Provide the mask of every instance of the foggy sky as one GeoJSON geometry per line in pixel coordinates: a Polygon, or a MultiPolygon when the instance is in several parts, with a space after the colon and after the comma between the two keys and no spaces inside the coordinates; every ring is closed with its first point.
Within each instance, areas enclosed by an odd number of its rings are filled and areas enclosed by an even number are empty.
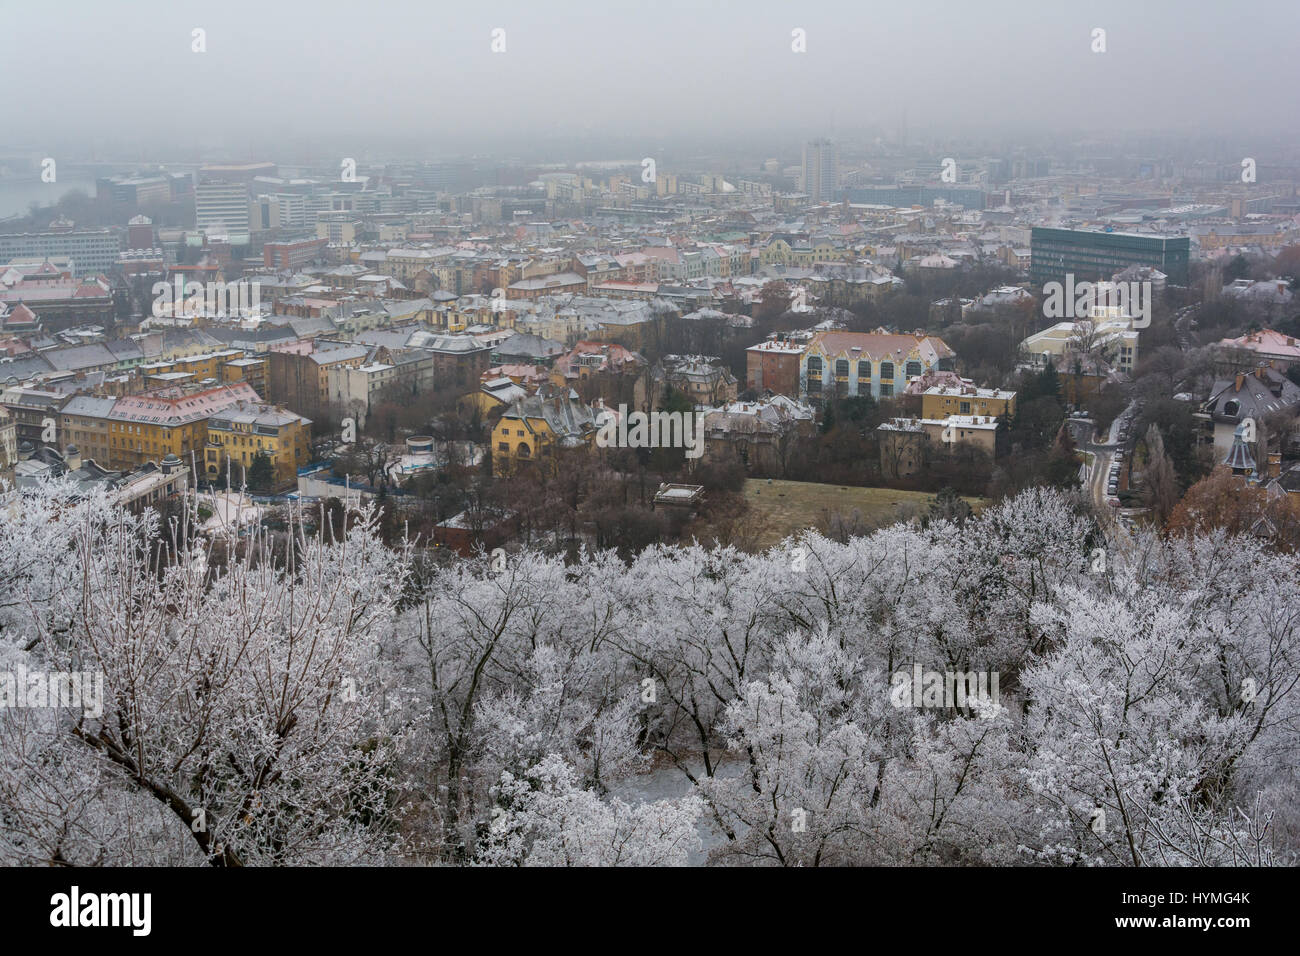
{"type": "Polygon", "coordinates": [[[451,154],[533,148],[573,137],[646,143],[640,155],[692,138],[796,141],[808,135],[898,132],[904,111],[909,133],[962,136],[983,131],[1013,134],[1141,130],[1184,132],[1215,138],[1291,137],[1300,126],[1300,4],[1292,0],[1131,0],[1060,3],[1056,0],[722,2],[546,0],[523,2],[205,0],[48,0],[7,6],[0,18],[0,149],[87,151],[214,149],[233,155],[284,157],[335,152],[364,159],[394,148],[451,154]],[[490,53],[491,29],[505,28],[507,52],[490,53]],[[191,29],[206,29],[207,53],[191,53],[191,29]],[[1107,53],[1091,52],[1093,27],[1107,29],[1107,53]],[[807,30],[807,54],[791,52],[791,30],[807,30]]]}

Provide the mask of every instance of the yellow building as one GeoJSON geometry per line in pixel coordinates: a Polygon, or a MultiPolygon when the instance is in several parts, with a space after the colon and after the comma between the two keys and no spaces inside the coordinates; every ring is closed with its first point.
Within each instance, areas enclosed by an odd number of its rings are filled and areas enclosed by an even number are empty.
{"type": "Polygon", "coordinates": [[[260,395],[266,394],[267,374],[267,362],[265,358],[253,358],[241,357],[224,363],[221,367],[221,379],[222,383],[247,382],[260,395]]]}
{"type": "Polygon", "coordinates": [[[199,390],[171,386],[114,399],[75,395],[61,410],[65,444],[76,444],[83,459],[91,458],[104,467],[117,470],[135,469],[148,462],[160,460],[170,452],[188,464],[191,454],[202,457],[207,441],[207,421],[210,416],[240,402],[260,402],[259,395],[246,383],[241,382],[199,390]]]}
{"type": "Polygon", "coordinates": [[[201,353],[137,366],[136,370],[141,376],[145,387],[155,387],[189,381],[200,382],[205,380],[224,381],[223,366],[229,362],[243,359],[245,352],[237,349],[201,353]]]}
{"type": "Polygon", "coordinates": [[[936,385],[922,393],[922,419],[945,419],[952,415],[985,417],[1014,416],[1016,395],[1015,391],[962,386],[936,385]]]}
{"type": "Polygon", "coordinates": [[[502,415],[493,430],[492,441],[493,470],[496,475],[508,475],[532,463],[539,463],[552,474],[558,471],[558,452],[563,449],[592,447],[596,431],[593,412],[590,408],[570,398],[567,390],[543,386],[536,395],[516,400],[502,415]]]}
{"type": "Polygon", "coordinates": [[[227,460],[231,465],[231,482],[242,482],[258,453],[264,453],[270,458],[274,473],[274,490],[282,490],[296,486],[297,470],[310,461],[310,420],[284,409],[255,402],[238,402],[211,416],[207,422],[207,445],[204,452],[205,472],[208,478],[213,480],[225,474],[227,460]]]}
{"type": "Polygon", "coordinates": [[[941,338],[923,333],[891,333],[878,329],[873,333],[829,331],[815,333],[800,358],[800,377],[806,394],[872,395],[877,400],[901,395],[908,381],[929,371],[950,369],[956,355],[941,338]]]}
{"type": "Polygon", "coordinates": [[[763,266],[778,265],[809,267],[819,263],[840,261],[846,259],[846,250],[836,247],[829,239],[819,238],[811,240],[797,236],[793,244],[783,237],[773,237],[761,251],[759,260],[763,266]]]}

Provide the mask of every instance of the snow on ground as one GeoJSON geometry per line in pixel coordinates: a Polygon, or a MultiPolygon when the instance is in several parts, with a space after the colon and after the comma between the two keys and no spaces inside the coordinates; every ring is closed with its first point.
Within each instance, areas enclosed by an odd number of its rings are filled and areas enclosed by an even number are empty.
{"type": "Polygon", "coordinates": [[[210,534],[225,531],[236,531],[245,526],[256,524],[260,519],[262,509],[247,496],[236,492],[226,491],[199,495],[198,504],[211,510],[213,515],[200,526],[201,532],[210,534]]]}

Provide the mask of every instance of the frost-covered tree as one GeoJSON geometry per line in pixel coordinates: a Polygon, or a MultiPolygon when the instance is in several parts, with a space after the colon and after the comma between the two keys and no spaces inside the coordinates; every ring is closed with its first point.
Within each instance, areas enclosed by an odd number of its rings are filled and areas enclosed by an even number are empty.
{"type": "Polygon", "coordinates": [[[479,862],[492,865],[548,866],[684,866],[690,854],[701,847],[696,822],[704,807],[700,796],[631,805],[620,799],[603,800],[592,790],[578,788],[576,771],[553,753],[528,770],[522,779],[506,772],[498,789],[509,809],[496,808],[488,834],[477,856],[479,862]]]}
{"type": "MultiPolygon", "coordinates": [[[[379,862],[390,846],[389,811],[392,746],[380,715],[376,648],[379,630],[389,623],[404,575],[405,557],[378,542],[374,513],[361,514],[342,542],[308,537],[298,520],[276,549],[266,534],[216,541],[227,554],[221,566],[209,566],[208,543],[179,526],[160,531],[156,518],[91,505],[54,514],[64,544],[54,556],[73,586],[48,589],[49,575],[33,574],[23,586],[31,638],[6,645],[7,664],[33,673],[93,673],[103,679],[99,707],[44,706],[0,709],[0,799],[3,805],[0,859],[32,863],[204,862],[216,865],[379,862]]],[[[0,537],[14,528],[12,512],[0,537]]]]}
{"type": "Polygon", "coordinates": [[[452,862],[497,865],[676,865],[703,858],[717,865],[1142,865],[1295,864],[1300,840],[1300,560],[1250,539],[1200,527],[1170,539],[1150,532],[1108,539],[1078,495],[1034,488],[955,523],[936,517],[837,541],[810,530],[761,555],[728,548],[654,546],[626,561],[610,550],[566,559],[535,552],[432,563],[416,578],[405,550],[382,545],[373,513],[330,522],[325,533],[200,537],[186,523],[168,527],[52,486],[0,507],[0,554],[13,570],[0,584],[0,702],[21,670],[103,674],[102,713],[65,706],[0,707],[0,861],[31,864],[452,862]],[[997,676],[997,700],[895,693],[918,672],[997,676]]]}

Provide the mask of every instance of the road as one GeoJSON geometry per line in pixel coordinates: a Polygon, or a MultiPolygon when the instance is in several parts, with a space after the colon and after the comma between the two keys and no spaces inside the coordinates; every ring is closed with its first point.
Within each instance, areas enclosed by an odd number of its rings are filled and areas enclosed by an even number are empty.
{"type": "Polygon", "coordinates": [[[1068,418],[1067,424],[1078,449],[1093,454],[1093,462],[1089,479],[1089,489],[1098,513],[1104,515],[1113,514],[1113,510],[1107,502],[1107,489],[1110,466],[1120,448],[1118,436],[1122,426],[1126,423],[1131,423],[1137,413],[1136,402],[1131,402],[1127,408],[1113,421],[1101,441],[1097,441],[1093,421],[1086,419],[1068,418]]]}
{"type": "Polygon", "coordinates": [[[1194,322],[1195,316],[1199,310],[1199,305],[1191,305],[1179,310],[1175,315],[1173,324],[1176,338],[1180,349],[1185,352],[1189,349],[1188,331],[1189,323],[1194,322]]]}
{"type": "MultiPolygon", "coordinates": [[[[1130,402],[1126,408],[1112,423],[1102,441],[1097,441],[1093,423],[1087,419],[1068,419],[1067,424],[1078,449],[1093,454],[1093,462],[1088,481],[1089,490],[1099,515],[1108,516],[1113,520],[1124,516],[1122,511],[1109,505],[1107,489],[1111,463],[1120,449],[1118,435],[1123,423],[1132,424],[1140,410],[1136,402],[1130,402]]],[[[1189,328],[1194,325],[1200,306],[1193,304],[1178,310],[1173,317],[1173,326],[1176,340],[1180,349],[1185,353],[1190,347],[1189,328]]],[[[1124,473],[1121,468],[1120,487],[1124,487],[1124,473]]]]}

